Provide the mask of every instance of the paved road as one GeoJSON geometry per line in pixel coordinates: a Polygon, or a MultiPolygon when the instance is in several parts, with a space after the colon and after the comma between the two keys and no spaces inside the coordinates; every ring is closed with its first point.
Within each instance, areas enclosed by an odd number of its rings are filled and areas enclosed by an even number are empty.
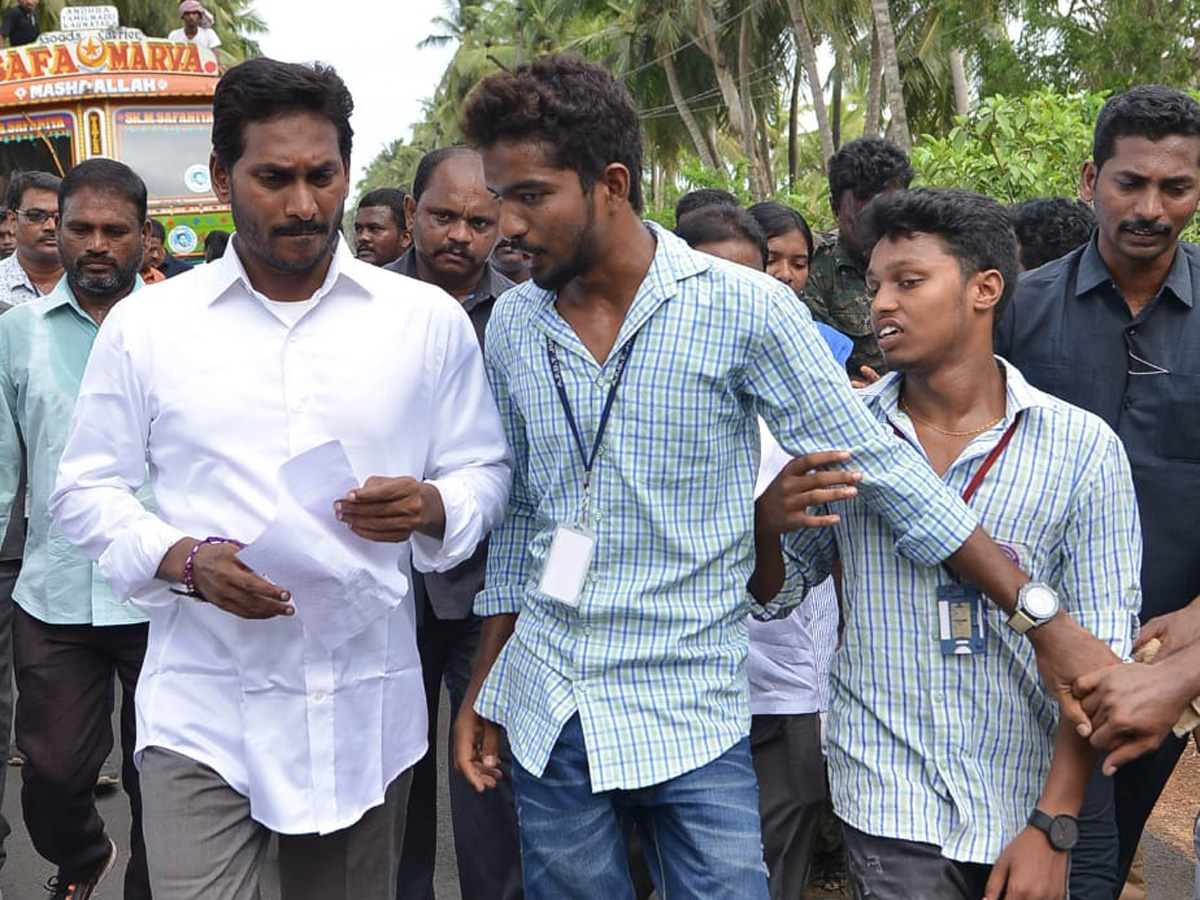
{"type": "MultiPolygon", "coordinates": [[[[55,870],[35,852],[21,823],[20,804],[20,769],[4,766],[7,771],[7,786],[2,811],[14,829],[7,842],[8,861],[0,872],[0,884],[5,900],[45,900],[46,895],[42,887],[55,870]]],[[[99,808],[119,849],[120,854],[117,865],[93,896],[93,900],[122,900],[123,871],[128,858],[129,812],[127,798],[119,792],[99,799],[99,808]]],[[[454,849],[448,814],[448,799],[445,792],[446,772],[442,763],[440,781],[443,788],[439,816],[439,838],[438,863],[435,879],[436,900],[461,900],[454,864],[454,849]]],[[[265,879],[263,900],[278,900],[277,882],[271,872],[265,879]]],[[[443,710],[441,718],[443,730],[440,746],[445,746],[446,698],[443,694],[443,710]]]]}

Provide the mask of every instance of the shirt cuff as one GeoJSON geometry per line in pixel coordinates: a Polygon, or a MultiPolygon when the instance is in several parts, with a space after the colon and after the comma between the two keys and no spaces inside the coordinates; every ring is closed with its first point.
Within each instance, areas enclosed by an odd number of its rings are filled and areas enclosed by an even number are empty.
{"type": "Polygon", "coordinates": [[[932,505],[919,518],[905,522],[905,533],[896,540],[896,550],[907,559],[925,566],[937,566],[959,550],[978,526],[978,522],[973,512],[955,496],[956,503],[948,507],[932,505]]]}
{"type": "Polygon", "coordinates": [[[1077,623],[1104,643],[1123,661],[1131,661],[1132,645],[1138,634],[1139,624],[1135,613],[1127,608],[1099,608],[1101,609],[1068,610],[1069,614],[1077,623]]]}
{"type": "Polygon", "coordinates": [[[483,537],[482,514],[471,489],[465,485],[452,479],[425,481],[438,490],[445,513],[445,525],[442,537],[438,538],[414,532],[411,538],[413,564],[420,572],[445,572],[470,557],[483,537]]]}
{"type": "Polygon", "coordinates": [[[752,598],[751,617],[759,621],[768,621],[784,618],[791,613],[793,609],[806,599],[811,589],[824,581],[828,574],[818,572],[804,560],[787,552],[785,536],[784,543],[785,576],[781,588],[774,598],[762,605],[752,598]]]}
{"type": "Polygon", "coordinates": [[[157,571],[164,557],[173,545],[187,537],[185,533],[171,526],[154,516],[148,515],[129,525],[105,550],[98,561],[100,572],[120,599],[126,599],[145,588],[157,579],[157,571]]]}
{"type": "Polygon", "coordinates": [[[485,617],[500,615],[518,615],[521,611],[523,598],[525,591],[524,586],[510,585],[494,587],[489,587],[477,594],[474,601],[473,611],[476,616],[485,617]]]}

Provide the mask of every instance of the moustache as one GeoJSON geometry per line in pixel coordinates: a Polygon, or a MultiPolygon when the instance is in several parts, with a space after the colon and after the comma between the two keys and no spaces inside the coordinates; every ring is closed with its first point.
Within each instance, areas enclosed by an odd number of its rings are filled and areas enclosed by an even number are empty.
{"type": "Polygon", "coordinates": [[[435,250],[435,255],[439,256],[446,255],[459,257],[469,262],[473,263],[477,262],[477,256],[468,250],[458,245],[444,245],[435,250]]]}
{"type": "Polygon", "coordinates": [[[328,223],[318,219],[299,221],[285,225],[274,226],[271,230],[272,236],[299,236],[324,234],[328,232],[328,223]]]}
{"type": "Polygon", "coordinates": [[[103,263],[113,268],[117,268],[119,264],[115,258],[109,255],[101,254],[89,254],[76,259],[76,268],[81,268],[86,265],[98,263],[103,263]]]}
{"type": "Polygon", "coordinates": [[[1157,222],[1140,217],[1134,218],[1136,219],[1123,221],[1120,226],[1122,230],[1142,231],[1162,235],[1166,235],[1170,234],[1171,229],[1169,225],[1157,222]]]}
{"type": "Polygon", "coordinates": [[[532,255],[536,253],[541,252],[541,248],[530,245],[520,239],[506,239],[503,242],[507,249],[513,252],[522,253],[526,255],[532,255]]]}

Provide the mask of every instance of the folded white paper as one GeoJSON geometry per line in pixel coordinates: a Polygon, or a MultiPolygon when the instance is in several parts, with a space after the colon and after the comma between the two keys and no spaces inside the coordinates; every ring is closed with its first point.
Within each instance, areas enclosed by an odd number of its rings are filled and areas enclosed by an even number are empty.
{"type": "Polygon", "coordinates": [[[238,558],[256,573],[290,592],[296,614],[306,633],[331,651],[398,606],[408,591],[408,580],[399,568],[397,545],[362,539],[336,518],[333,503],[360,485],[340,441],[331,441],[306,451],[285,463],[279,470],[275,517],[261,535],[238,553],[238,558]]]}

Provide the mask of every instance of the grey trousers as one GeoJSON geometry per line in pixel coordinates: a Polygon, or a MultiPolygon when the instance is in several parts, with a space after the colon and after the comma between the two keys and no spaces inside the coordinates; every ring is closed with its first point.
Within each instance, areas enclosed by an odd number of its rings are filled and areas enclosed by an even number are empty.
{"type": "Polygon", "coordinates": [[[843,824],[853,900],[976,900],[981,899],[992,866],[954,861],[943,856],[939,847],[929,844],[871,836],[843,824]]]}
{"type": "Polygon", "coordinates": [[[805,714],[757,714],[752,717],[750,741],[753,762],[759,784],[759,803],[765,859],[768,867],[770,900],[789,900],[801,897],[807,883],[817,831],[827,794],[825,764],[820,745],[820,718],[818,713],[805,714]]]}
{"type": "MultiPolygon", "coordinates": [[[[260,900],[259,884],[271,832],[250,817],[249,800],[228,786],[213,769],[166,749],[151,746],[142,754],[141,775],[144,803],[144,823],[154,900],[260,900]]],[[[395,900],[397,859],[403,836],[405,809],[412,771],[406,771],[389,785],[382,805],[369,810],[355,825],[328,835],[279,835],[279,868],[281,900],[395,900]]]]}

